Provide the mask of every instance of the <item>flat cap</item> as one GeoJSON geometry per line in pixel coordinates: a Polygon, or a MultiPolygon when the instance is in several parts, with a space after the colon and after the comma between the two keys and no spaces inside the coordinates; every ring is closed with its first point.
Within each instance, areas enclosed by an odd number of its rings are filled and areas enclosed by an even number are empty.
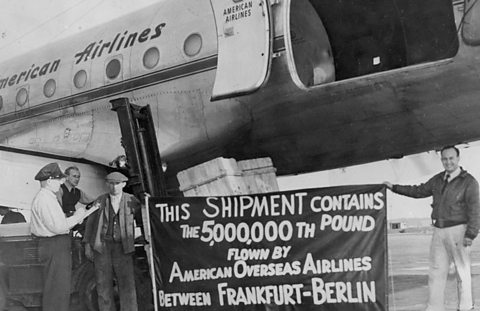
{"type": "Polygon", "coordinates": [[[35,176],[35,180],[43,181],[49,179],[60,179],[66,177],[66,176],[62,171],[57,163],[50,163],[43,167],[35,176]]]}
{"type": "Polygon", "coordinates": [[[106,181],[120,182],[124,182],[128,181],[128,178],[126,176],[119,172],[113,172],[109,174],[105,177],[106,181]]]}

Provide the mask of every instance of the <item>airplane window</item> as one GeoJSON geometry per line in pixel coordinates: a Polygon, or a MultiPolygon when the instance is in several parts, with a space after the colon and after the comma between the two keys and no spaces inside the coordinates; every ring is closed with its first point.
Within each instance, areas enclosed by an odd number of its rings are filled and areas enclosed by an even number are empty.
{"type": "Polygon", "coordinates": [[[81,70],[77,72],[74,77],[74,83],[75,87],[79,89],[84,87],[86,83],[87,79],[87,74],[85,70],[81,70]]]}
{"type": "Polygon", "coordinates": [[[0,110],[4,109],[3,108],[3,99],[1,95],[0,97],[0,110]]]}
{"type": "Polygon", "coordinates": [[[111,59],[113,60],[109,61],[106,67],[106,74],[109,79],[113,79],[117,78],[120,72],[121,66],[120,61],[117,59],[111,59]]]}
{"type": "Polygon", "coordinates": [[[54,79],[48,79],[44,86],[44,94],[46,97],[50,97],[54,95],[56,88],[56,83],[54,79]]]}
{"type": "Polygon", "coordinates": [[[197,33],[195,33],[188,36],[184,43],[184,51],[186,55],[192,57],[198,54],[200,51],[202,47],[202,37],[197,33]]]}
{"type": "Polygon", "coordinates": [[[16,101],[19,106],[24,106],[26,103],[28,99],[28,93],[26,89],[27,88],[21,88],[17,93],[16,97],[16,101]]]}
{"type": "Polygon", "coordinates": [[[150,47],[145,53],[143,58],[143,62],[144,66],[148,69],[152,69],[153,68],[158,64],[160,55],[159,54],[159,50],[155,47],[150,47]]]}

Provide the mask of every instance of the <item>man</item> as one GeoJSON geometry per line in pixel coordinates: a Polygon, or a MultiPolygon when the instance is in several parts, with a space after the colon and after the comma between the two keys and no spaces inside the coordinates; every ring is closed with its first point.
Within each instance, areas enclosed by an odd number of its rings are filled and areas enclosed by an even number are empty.
{"type": "Polygon", "coordinates": [[[426,311],[444,310],[444,292],[450,264],[452,261],[456,268],[458,293],[459,295],[458,310],[473,310],[472,285],[470,266],[470,254],[472,242],[478,234],[480,223],[479,185],[475,178],[459,166],[459,150],[454,146],[448,146],[441,149],[441,161],[445,170],[434,176],[425,183],[417,186],[408,186],[394,185],[385,181],[386,186],[394,192],[400,194],[415,198],[433,197],[432,210],[431,216],[434,228],[430,250],[429,289],[429,298],[426,311]]]}
{"type": "Polygon", "coordinates": [[[99,209],[88,218],[84,237],[86,257],[94,261],[98,298],[99,311],[110,311],[115,310],[112,283],[113,285],[113,273],[115,273],[119,291],[121,311],[137,311],[137,305],[133,265],[134,241],[134,213],[140,209],[140,202],[133,196],[122,191],[129,179],[118,171],[106,175],[106,181],[109,192],[97,198],[95,204],[99,204],[99,209]]]}
{"type": "Polygon", "coordinates": [[[41,188],[33,200],[31,211],[31,222],[30,226],[32,235],[38,239],[40,261],[44,264],[44,270],[43,277],[44,281],[42,307],[44,311],[68,311],[70,300],[71,266],[71,243],[69,233],[70,229],[78,223],[81,223],[86,212],[85,208],[81,207],[74,212],[73,215],[67,218],[63,212],[55,194],[59,189],[63,181],[65,176],[60,169],[57,163],[50,163],[42,168],[36,175],[34,179],[40,182],[41,188]]]}
{"type": "Polygon", "coordinates": [[[76,166],[72,166],[65,169],[66,180],[60,187],[59,191],[57,193],[57,198],[61,205],[63,210],[67,217],[73,215],[76,209],[75,207],[77,203],[87,205],[94,201],[94,198],[90,197],[83,191],[77,187],[79,183],[81,175],[79,170],[76,166]]]}
{"type": "Polygon", "coordinates": [[[0,206],[0,215],[3,216],[2,220],[0,224],[1,224],[23,223],[27,221],[25,219],[22,213],[12,211],[9,207],[4,206],[0,206]]]}

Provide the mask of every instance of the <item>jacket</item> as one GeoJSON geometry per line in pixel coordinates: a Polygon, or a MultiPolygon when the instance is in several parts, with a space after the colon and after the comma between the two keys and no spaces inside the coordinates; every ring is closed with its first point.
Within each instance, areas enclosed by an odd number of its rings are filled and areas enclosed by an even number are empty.
{"type": "MultiPolygon", "coordinates": [[[[107,231],[108,223],[108,210],[110,203],[110,197],[108,193],[97,198],[96,202],[100,203],[99,209],[90,215],[87,220],[83,242],[91,245],[93,249],[102,254],[105,245],[104,236],[107,231]]],[[[121,239],[124,252],[126,254],[134,252],[134,213],[140,209],[140,203],[136,197],[127,193],[123,193],[120,201],[119,216],[121,235],[121,239]]]]}
{"type": "Polygon", "coordinates": [[[444,186],[444,181],[445,171],[434,176],[425,183],[413,186],[397,185],[393,186],[392,191],[396,193],[415,198],[423,198],[432,196],[433,200],[431,205],[432,209],[431,218],[434,220],[443,220],[459,222],[463,222],[467,224],[466,237],[473,239],[477,236],[480,226],[480,218],[479,185],[475,178],[462,168],[460,174],[449,182],[442,193],[442,189],[444,186]]]}

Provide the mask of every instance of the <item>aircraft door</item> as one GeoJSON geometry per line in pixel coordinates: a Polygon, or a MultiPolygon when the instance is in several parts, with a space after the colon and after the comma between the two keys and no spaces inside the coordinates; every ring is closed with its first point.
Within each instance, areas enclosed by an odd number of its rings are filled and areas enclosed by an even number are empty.
{"type": "Polygon", "coordinates": [[[267,79],[270,69],[272,45],[272,34],[270,6],[268,0],[210,0],[211,5],[214,12],[217,32],[218,56],[217,71],[212,93],[212,100],[216,100],[251,93],[259,89],[267,79]]]}

